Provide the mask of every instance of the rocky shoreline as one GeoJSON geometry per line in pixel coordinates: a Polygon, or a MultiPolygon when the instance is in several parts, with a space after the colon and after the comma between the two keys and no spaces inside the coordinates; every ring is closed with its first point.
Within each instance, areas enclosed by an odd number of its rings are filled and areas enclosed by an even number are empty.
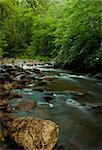
{"type": "MultiPolygon", "coordinates": [[[[44,75],[40,72],[40,70],[35,68],[31,70],[27,69],[25,70],[20,66],[15,65],[13,62],[11,62],[7,64],[1,62],[0,70],[1,74],[0,75],[0,118],[1,129],[0,136],[0,141],[4,141],[6,138],[8,136],[20,146],[21,146],[26,150],[51,150],[56,144],[58,140],[58,135],[59,129],[57,125],[53,121],[40,119],[41,118],[27,117],[12,117],[10,114],[14,112],[15,108],[11,108],[8,103],[9,100],[15,98],[22,98],[22,95],[18,94],[12,94],[11,90],[14,89],[21,89],[27,86],[27,83],[33,82],[31,81],[35,79],[34,88],[36,83],[39,85],[44,84],[48,83],[46,82],[52,80],[52,78],[44,75]]],[[[24,102],[20,104],[16,107],[16,109],[22,109],[27,110],[34,109],[35,106],[36,108],[37,103],[35,102],[27,101],[29,102],[24,102]]],[[[32,66],[29,62],[29,67],[32,66]]],[[[46,99],[50,99],[48,98],[46,97],[46,99]]]]}

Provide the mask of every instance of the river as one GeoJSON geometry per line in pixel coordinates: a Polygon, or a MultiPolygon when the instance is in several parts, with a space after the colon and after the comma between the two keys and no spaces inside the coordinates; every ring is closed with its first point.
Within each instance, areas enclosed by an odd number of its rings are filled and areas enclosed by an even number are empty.
{"type": "MultiPolygon", "coordinates": [[[[28,111],[17,110],[11,115],[18,116],[33,116],[46,119],[49,119],[56,122],[59,125],[60,131],[58,143],[59,150],[101,150],[102,148],[102,114],[91,109],[91,106],[88,104],[102,104],[102,81],[93,77],[86,76],[80,75],[76,75],[70,71],[58,69],[48,68],[39,67],[39,68],[45,75],[53,77],[53,80],[49,82],[45,85],[43,87],[45,92],[43,92],[36,90],[32,90],[32,86],[28,84],[30,88],[23,88],[22,90],[16,89],[17,90],[12,90],[13,93],[18,93],[22,94],[22,99],[13,99],[8,102],[11,107],[15,107],[19,102],[24,101],[30,100],[32,101],[36,101],[38,105],[34,110],[28,111]],[[45,98],[44,100],[45,93],[46,93],[52,97],[52,99],[50,103],[52,105],[46,105],[45,102],[45,98]]],[[[9,145],[13,145],[9,143],[2,143],[0,150],[4,150],[2,149],[8,150],[15,149],[19,150],[21,149],[15,148],[14,144],[12,147],[9,145]]]]}

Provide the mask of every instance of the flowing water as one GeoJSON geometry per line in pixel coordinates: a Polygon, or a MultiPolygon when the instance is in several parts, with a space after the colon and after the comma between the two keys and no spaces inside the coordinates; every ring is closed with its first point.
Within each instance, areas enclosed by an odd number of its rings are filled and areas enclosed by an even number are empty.
{"type": "MultiPolygon", "coordinates": [[[[89,103],[96,104],[101,103],[102,101],[102,84],[101,80],[96,79],[92,77],[84,76],[80,76],[75,75],[70,72],[62,70],[41,68],[43,69],[41,70],[47,75],[53,76],[55,80],[48,82],[47,86],[43,87],[45,91],[50,91],[50,94],[52,97],[51,105],[46,104],[44,97],[44,92],[36,91],[32,90],[30,87],[25,89],[19,90],[14,90],[11,92],[17,93],[21,93],[23,96],[23,98],[18,100],[19,99],[13,99],[9,101],[10,106],[14,107],[20,102],[28,100],[35,101],[38,103],[37,107],[30,111],[26,111],[16,110],[13,114],[13,115],[18,116],[33,116],[51,120],[56,122],[59,126],[60,130],[58,145],[64,147],[68,150],[101,150],[102,148],[102,136],[101,132],[102,122],[102,114],[92,111],[89,105],[84,106],[89,103]]],[[[12,149],[6,145],[4,150],[12,149]]]]}

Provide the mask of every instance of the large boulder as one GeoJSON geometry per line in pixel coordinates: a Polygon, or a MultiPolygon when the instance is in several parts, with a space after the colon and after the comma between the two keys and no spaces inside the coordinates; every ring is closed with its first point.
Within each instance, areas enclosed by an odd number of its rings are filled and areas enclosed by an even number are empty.
{"type": "Polygon", "coordinates": [[[55,145],[57,143],[58,137],[59,128],[58,127],[55,123],[49,120],[45,120],[37,118],[29,117],[19,117],[19,118],[12,119],[14,120],[9,124],[9,128],[8,129],[10,137],[18,144],[21,146],[23,146],[25,150],[52,150],[52,149],[55,145]]]}

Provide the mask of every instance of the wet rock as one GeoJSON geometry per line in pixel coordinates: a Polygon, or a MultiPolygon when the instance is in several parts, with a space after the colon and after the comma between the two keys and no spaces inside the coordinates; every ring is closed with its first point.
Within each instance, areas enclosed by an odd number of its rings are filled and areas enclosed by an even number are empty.
{"type": "Polygon", "coordinates": [[[53,68],[54,66],[52,63],[48,62],[49,63],[45,63],[44,66],[46,68],[53,68]]]}
{"type": "Polygon", "coordinates": [[[62,68],[62,64],[60,64],[56,63],[55,59],[52,63],[54,69],[57,69],[62,68]]]}
{"type": "MultiPolygon", "coordinates": [[[[3,141],[4,141],[4,135],[2,130],[1,129],[1,124],[0,126],[0,142],[3,141]]],[[[1,149],[0,148],[0,150],[1,150],[1,149]]]]}
{"type": "Polygon", "coordinates": [[[33,84],[28,84],[27,87],[31,88],[35,86],[35,83],[31,83],[33,84]]]}
{"type": "Polygon", "coordinates": [[[21,74],[17,76],[16,75],[16,80],[21,81],[19,80],[26,79],[26,75],[25,74],[21,74]]]}
{"type": "Polygon", "coordinates": [[[31,63],[27,63],[26,65],[29,66],[33,66],[35,64],[31,63]]]}
{"type": "Polygon", "coordinates": [[[10,108],[10,107],[7,102],[8,101],[2,100],[0,102],[0,111],[4,112],[9,113],[13,112],[12,108],[10,108]]]}
{"type": "Polygon", "coordinates": [[[10,80],[11,82],[10,76],[9,78],[9,74],[6,69],[0,67],[0,83],[5,84],[2,82],[9,81],[10,80]]]}
{"type": "Polygon", "coordinates": [[[12,94],[10,98],[12,99],[13,98],[22,98],[22,94],[12,94]]]}
{"type": "Polygon", "coordinates": [[[29,75],[28,74],[27,79],[35,80],[38,79],[38,76],[36,75],[31,74],[33,75],[29,75]]]}
{"type": "Polygon", "coordinates": [[[11,90],[13,88],[13,84],[11,83],[6,83],[5,82],[4,87],[6,90],[11,90]]]}
{"type": "Polygon", "coordinates": [[[54,96],[52,91],[44,91],[44,95],[45,93],[44,97],[45,101],[49,103],[50,102],[53,100],[54,96]]]}
{"type": "Polygon", "coordinates": [[[97,73],[94,77],[98,79],[101,79],[102,81],[102,73],[97,73]]]}
{"type": "Polygon", "coordinates": [[[31,101],[25,101],[23,102],[22,102],[16,106],[16,109],[23,110],[30,110],[37,106],[37,102],[31,101]]]}
{"type": "Polygon", "coordinates": [[[7,110],[8,105],[6,101],[4,100],[0,100],[0,111],[4,111],[7,110]]]}
{"type": "Polygon", "coordinates": [[[8,133],[9,135],[9,133],[8,129],[12,122],[14,118],[9,115],[9,114],[4,112],[0,112],[0,124],[2,128],[3,130],[4,128],[4,134],[6,137],[8,133]]]}
{"type": "Polygon", "coordinates": [[[92,111],[93,109],[93,111],[102,113],[102,104],[92,104],[88,103],[88,104],[91,108],[92,111]]]}
{"type": "Polygon", "coordinates": [[[6,70],[0,67],[0,73],[2,74],[6,72],[6,70]]]}
{"type": "Polygon", "coordinates": [[[0,64],[0,68],[5,70],[6,72],[5,68],[5,65],[4,64],[0,64]]]}
{"type": "Polygon", "coordinates": [[[3,111],[6,113],[12,113],[16,110],[13,108],[7,107],[7,110],[3,111]]]}
{"type": "Polygon", "coordinates": [[[44,91],[44,94],[47,95],[53,95],[53,91],[44,91]]]}
{"type": "MultiPolygon", "coordinates": [[[[0,132],[0,141],[4,141],[4,136],[2,132],[0,132]]],[[[4,150],[2,149],[0,149],[0,150],[4,150]]]]}
{"type": "Polygon", "coordinates": [[[45,101],[49,103],[51,100],[52,102],[53,96],[49,95],[45,95],[44,97],[45,101]]]}
{"type": "Polygon", "coordinates": [[[67,104],[74,107],[81,108],[82,107],[80,103],[73,99],[70,98],[66,100],[66,104],[67,104]]]}
{"type": "Polygon", "coordinates": [[[36,86],[45,86],[49,83],[46,81],[38,81],[36,84],[36,86]]]}
{"type": "Polygon", "coordinates": [[[25,85],[30,82],[32,81],[29,79],[23,79],[19,81],[20,84],[25,85]]]}
{"type": "Polygon", "coordinates": [[[0,75],[3,77],[4,77],[5,80],[9,81],[10,80],[9,73],[5,72],[6,73],[1,73],[0,71],[0,75]]]}
{"type": "Polygon", "coordinates": [[[24,88],[23,91],[26,92],[32,92],[32,88],[24,88]]]}
{"type": "Polygon", "coordinates": [[[88,94],[89,93],[84,93],[77,91],[73,91],[67,90],[62,93],[67,94],[68,94],[72,95],[77,98],[83,97],[84,96],[88,94]]]}
{"type": "Polygon", "coordinates": [[[13,70],[9,73],[11,74],[9,75],[16,76],[16,70],[17,69],[13,70]]]}
{"type": "Polygon", "coordinates": [[[38,102],[38,105],[42,105],[49,106],[51,108],[55,107],[54,106],[52,103],[44,102],[38,102]]]}
{"type": "MultiPolygon", "coordinates": [[[[20,80],[22,77],[24,79],[26,74],[25,71],[26,70],[19,70],[19,68],[15,70],[15,76],[17,80],[20,80]]],[[[20,67],[20,69],[21,69],[21,68],[20,67]]]]}
{"type": "Polygon", "coordinates": [[[34,73],[39,74],[41,73],[41,70],[40,70],[36,68],[33,69],[34,73]]]}
{"type": "Polygon", "coordinates": [[[12,82],[12,88],[17,89],[21,89],[25,86],[21,84],[17,84],[15,81],[13,84],[12,82]]]}
{"type": "Polygon", "coordinates": [[[9,125],[8,127],[8,131],[9,135],[15,142],[21,146],[23,146],[25,150],[52,150],[52,149],[55,145],[57,143],[58,137],[59,128],[58,127],[55,123],[49,120],[45,120],[37,118],[29,117],[20,117],[18,118],[14,118],[13,121],[10,122],[10,119],[9,122],[9,123],[5,125],[9,125]]]}
{"type": "Polygon", "coordinates": [[[40,79],[44,80],[51,81],[53,80],[53,77],[49,76],[44,76],[40,79]]]}
{"type": "Polygon", "coordinates": [[[4,76],[0,75],[0,84],[4,84],[5,83],[5,79],[4,76]]]}
{"type": "Polygon", "coordinates": [[[11,93],[2,86],[0,88],[0,99],[2,99],[9,98],[10,94],[11,93]]]}
{"type": "Polygon", "coordinates": [[[2,68],[7,70],[8,69],[13,69],[14,67],[14,65],[10,64],[2,64],[2,68]]]}
{"type": "Polygon", "coordinates": [[[42,87],[34,87],[33,90],[41,92],[44,92],[44,88],[42,87]]]}
{"type": "Polygon", "coordinates": [[[8,73],[12,75],[15,75],[16,73],[16,68],[8,68],[6,69],[7,73],[8,73]]]}

